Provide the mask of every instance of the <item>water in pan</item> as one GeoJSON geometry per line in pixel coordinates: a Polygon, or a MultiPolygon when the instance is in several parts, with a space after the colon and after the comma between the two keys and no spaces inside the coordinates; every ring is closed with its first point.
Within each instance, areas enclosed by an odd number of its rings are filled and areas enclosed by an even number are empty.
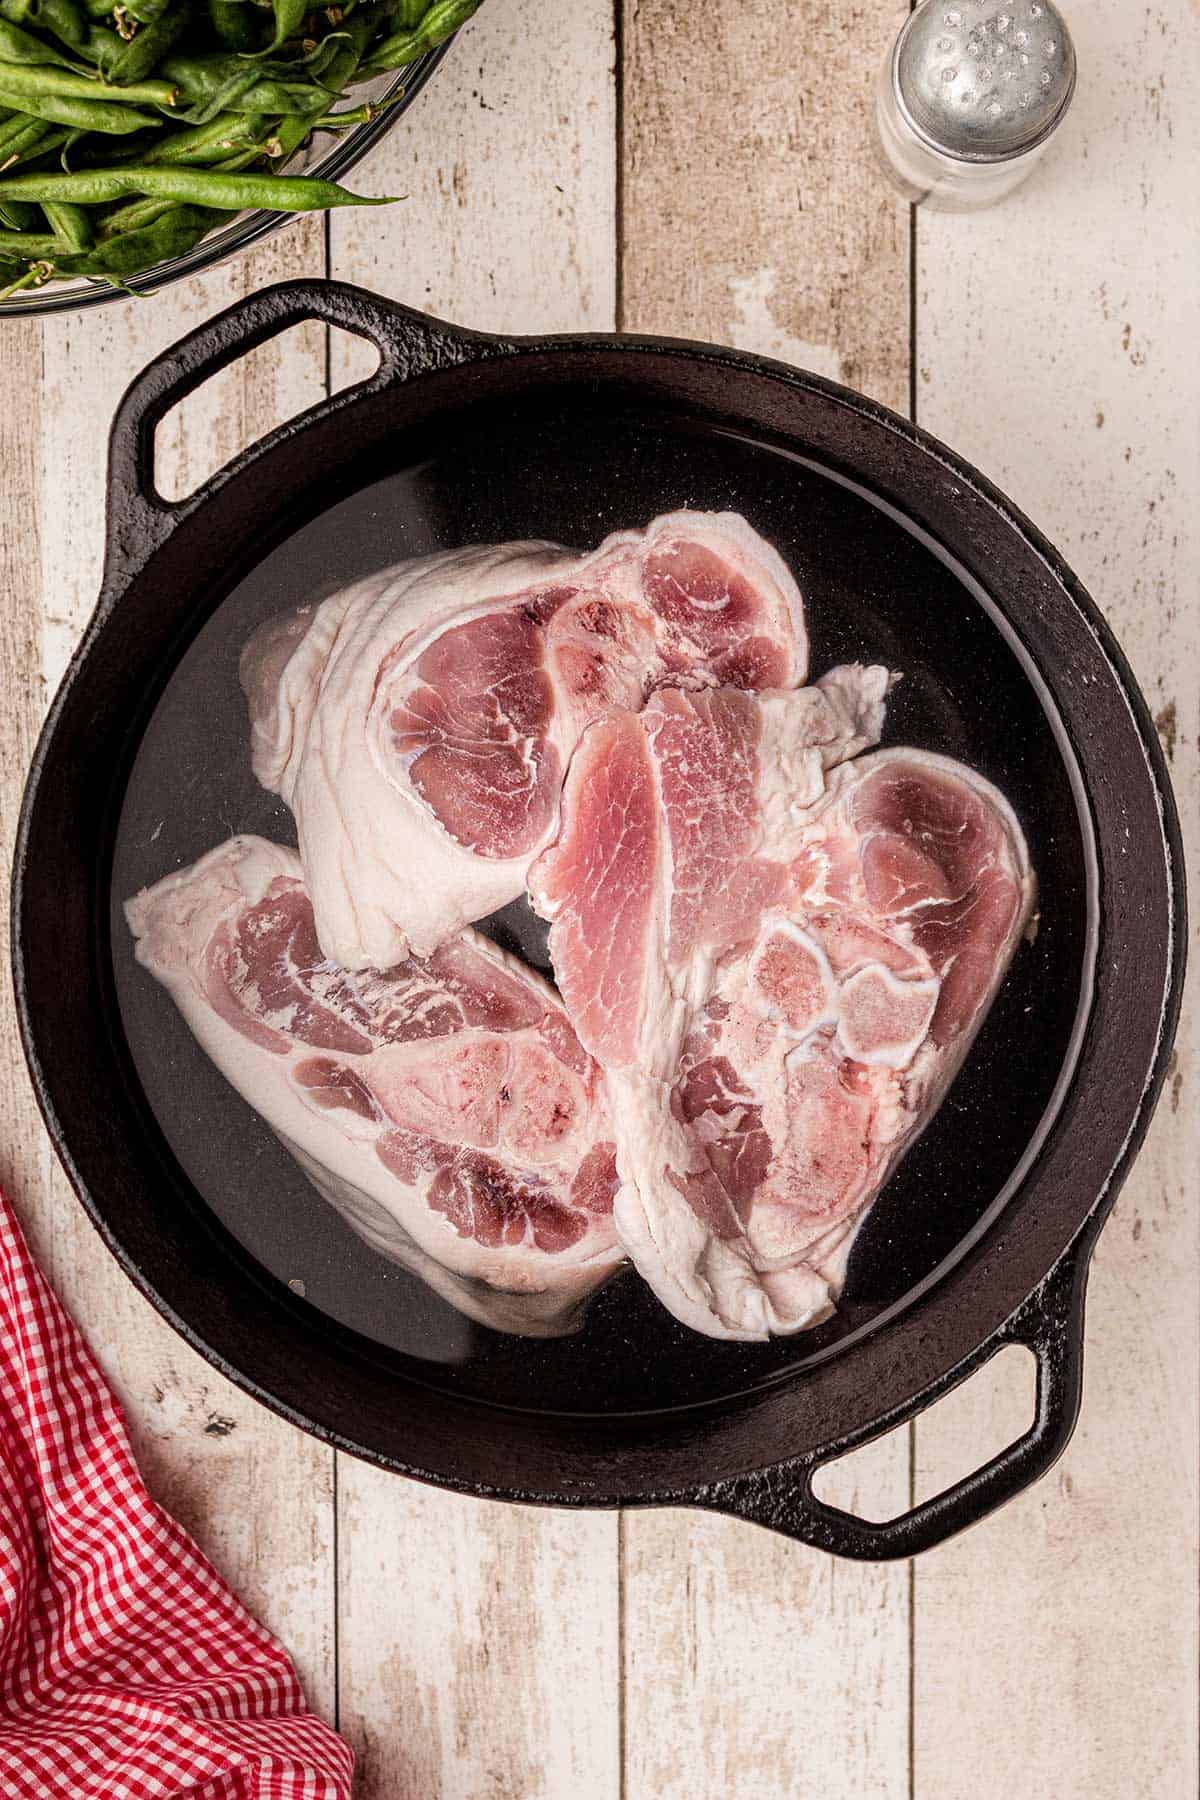
{"type": "MultiPolygon", "coordinates": [[[[198,1196],[267,1272],[303,1294],[317,1328],[352,1331],[382,1361],[441,1388],[511,1406],[570,1412],[651,1410],[725,1399],[836,1353],[891,1314],[957,1256],[1012,1183],[1054,1102],[1078,1022],[1087,960],[1087,861],[1067,757],[1014,649],[988,607],[919,536],[847,484],[780,451],[673,418],[613,410],[586,419],[551,402],[537,414],[462,421],[419,462],[375,480],[293,531],[221,603],[172,671],[138,746],[120,819],[113,871],[113,963],[125,1032],[146,1101],[198,1196]],[[245,717],[236,674],[239,649],[259,620],[398,559],[464,543],[538,535],[588,547],[609,531],[683,505],[741,510],[787,557],[806,597],[814,673],[851,657],[886,662],[906,677],[893,698],[885,742],[914,744],[963,758],[1001,786],[1023,819],[1041,886],[1037,942],[1023,946],[971,1056],[936,1119],[890,1180],[859,1237],[839,1312],[814,1332],[760,1346],[715,1343],[678,1326],[634,1275],[623,1273],[598,1294],[578,1335],[549,1342],[498,1336],[465,1320],[413,1278],[368,1250],[316,1195],[272,1135],[207,1062],[161,988],[134,963],[119,904],[127,895],[241,829],[293,844],[290,815],[251,778],[245,717]]],[[[521,902],[485,926],[498,941],[545,969],[544,929],[521,902]]]]}

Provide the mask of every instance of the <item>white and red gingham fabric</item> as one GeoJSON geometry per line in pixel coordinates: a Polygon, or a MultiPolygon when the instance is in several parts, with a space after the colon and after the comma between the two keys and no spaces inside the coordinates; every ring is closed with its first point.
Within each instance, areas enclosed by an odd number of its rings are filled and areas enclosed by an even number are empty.
{"type": "Polygon", "coordinates": [[[178,1524],[150,1500],[134,1463],[120,1411],[83,1339],[34,1264],[11,1209],[0,1193],[0,1795],[18,1800],[284,1800],[349,1800],[352,1752],[333,1731],[308,1711],[291,1661],[272,1637],[249,1615],[178,1524]]]}

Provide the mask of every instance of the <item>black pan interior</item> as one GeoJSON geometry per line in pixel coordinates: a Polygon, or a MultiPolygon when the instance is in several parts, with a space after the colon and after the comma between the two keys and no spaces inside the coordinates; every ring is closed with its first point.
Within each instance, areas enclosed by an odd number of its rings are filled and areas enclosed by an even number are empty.
{"type": "MultiPolygon", "coordinates": [[[[191,1203],[215,1215],[273,1281],[303,1294],[315,1328],[353,1337],[366,1354],[430,1386],[506,1406],[571,1413],[662,1411],[740,1395],[836,1354],[892,1316],[964,1254],[1016,1185],[1054,1111],[1084,1006],[1089,958],[1090,843],[1077,773],[1063,732],[995,605],[941,549],[845,479],[780,447],[596,391],[462,410],[422,440],[420,459],[362,471],[362,486],[296,527],[230,590],[147,698],[117,828],[112,878],[112,961],[120,1012],[149,1135],[159,1130],[190,1184],[191,1203]],[[794,568],[806,599],[814,675],[846,658],[886,662],[905,677],[893,696],[885,743],[918,745],[963,759],[1002,786],[1023,821],[1040,884],[1040,930],[1020,952],[969,1059],[937,1117],[887,1185],[859,1236],[839,1312],[814,1332],[757,1347],[711,1342],[677,1325],[634,1274],[621,1274],[595,1298],[579,1334],[551,1342],[506,1337],[476,1326],[367,1247],[321,1202],[272,1135],[206,1060],[160,987],[135,964],[120,908],[124,898],[240,830],[295,843],[290,815],[253,782],[236,665],[243,641],[262,619],[402,558],[467,543],[536,536],[589,547],[608,532],[680,506],[742,510],[794,568]]],[[[521,902],[484,928],[546,968],[542,930],[521,902]]],[[[1000,597],[1006,572],[998,567],[987,585],[1000,597]]]]}

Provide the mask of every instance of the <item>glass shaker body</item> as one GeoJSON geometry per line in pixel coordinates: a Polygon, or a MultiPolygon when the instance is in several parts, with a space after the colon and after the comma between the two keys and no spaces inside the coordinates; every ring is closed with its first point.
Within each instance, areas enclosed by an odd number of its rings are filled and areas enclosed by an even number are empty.
{"type": "Polygon", "coordinates": [[[886,172],[911,202],[946,211],[969,211],[993,205],[1024,181],[1040,161],[1074,94],[1075,62],[1071,38],[1052,0],[1013,0],[1006,10],[977,0],[925,0],[908,19],[881,67],[875,93],[875,131],[886,172]]]}
{"type": "Polygon", "coordinates": [[[972,161],[947,154],[917,132],[899,105],[895,86],[894,53],[883,64],[876,87],[875,118],[877,141],[888,174],[911,203],[942,211],[966,212],[994,205],[1023,182],[1040,161],[1048,145],[1048,139],[1022,154],[991,162],[972,161]]]}

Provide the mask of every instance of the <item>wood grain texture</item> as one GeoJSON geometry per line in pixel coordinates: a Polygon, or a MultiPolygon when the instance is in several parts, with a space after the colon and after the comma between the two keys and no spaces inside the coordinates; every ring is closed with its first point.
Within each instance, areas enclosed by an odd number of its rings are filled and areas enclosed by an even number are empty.
{"type": "Polygon", "coordinates": [[[903,411],[907,407],[909,211],[873,166],[869,120],[875,72],[907,9],[891,0],[840,0],[837,5],[753,0],[733,6],[712,0],[624,0],[622,322],[625,328],[719,341],[771,354],[846,382],[903,411]]]}
{"type": "Polygon", "coordinates": [[[601,1800],[615,1800],[620,1791],[617,1571],[613,1517],[519,1508],[450,1496],[360,1468],[343,1456],[339,1462],[340,1627],[343,1729],[357,1751],[361,1800],[601,1800]]]}
{"type": "MultiPolygon", "coordinates": [[[[0,1057],[3,1143],[9,1189],[43,1266],[86,1333],[124,1405],[150,1490],[177,1514],[250,1606],[292,1649],[315,1706],[333,1715],[332,1456],[235,1390],[175,1336],[119,1271],[72,1196],[39,1127],[17,1040],[6,1013],[0,1057]]],[[[112,305],[89,314],[3,325],[0,412],[4,433],[5,530],[3,691],[6,832],[40,716],[95,601],[103,540],[103,490],[108,422],[125,385],[150,357],[237,296],[288,274],[323,270],[323,239],[319,220],[285,232],[248,258],[151,299],[112,305]]],[[[222,395],[199,396],[162,442],[163,465],[208,467],[324,391],[322,341],[313,335],[304,351],[295,343],[266,352],[249,376],[228,378],[222,395]]]]}
{"type": "MultiPolygon", "coordinates": [[[[622,295],[625,326],[736,344],[837,376],[902,409],[909,383],[909,213],[876,172],[869,150],[868,105],[874,66],[898,20],[894,5],[791,6],[756,0],[741,6],[626,0],[624,18],[622,295]]],[[[704,1516],[632,1514],[625,1517],[623,1566],[626,1792],[630,1800],[684,1800],[696,1794],[744,1793],[779,1800],[818,1791],[829,1800],[898,1800],[908,1790],[908,1569],[847,1566],[752,1527],[704,1516]]],[[[901,1431],[828,1478],[822,1491],[875,1517],[894,1515],[908,1504],[908,1436],[901,1431]]]]}
{"type": "Polygon", "coordinates": [[[0,334],[0,479],[3,485],[0,518],[0,780],[0,948],[4,967],[0,977],[0,1187],[17,1200],[29,1186],[38,1187],[48,1171],[46,1144],[19,1047],[12,988],[8,978],[9,928],[7,885],[22,790],[44,708],[38,599],[33,583],[40,548],[38,519],[32,501],[36,489],[38,446],[42,422],[40,383],[36,378],[41,356],[40,329],[34,322],[13,320],[0,334]]]}
{"type": "MultiPolygon", "coordinates": [[[[902,1800],[908,1784],[909,1567],[904,1562],[875,1568],[842,1562],[755,1527],[699,1513],[626,1513],[623,1522],[625,1789],[628,1800],[695,1800],[696,1796],[754,1795],[754,1800],[794,1800],[810,1793],[828,1800],[902,1800]]],[[[898,1433],[856,1456],[853,1479],[825,1485],[840,1505],[875,1516],[893,1516],[906,1508],[908,1493],[908,1433],[898,1433]]]]}
{"type": "Polygon", "coordinates": [[[610,329],[615,319],[615,102],[612,0],[573,0],[569,6],[547,6],[543,0],[490,0],[455,42],[433,85],[354,176],[358,191],[407,195],[381,219],[380,211],[345,209],[330,216],[332,272],[473,328],[524,331],[610,329]]]}
{"type": "MultiPolygon", "coordinates": [[[[341,1723],[359,1755],[361,1800],[615,1800],[620,1791],[617,1523],[615,1517],[534,1511],[435,1494],[342,1457],[338,1463],[341,1723]]],[[[535,0],[491,0],[456,44],[436,82],[359,173],[361,191],[408,193],[409,199],[385,216],[337,214],[331,220],[332,273],[472,327],[518,332],[612,328],[615,284],[615,119],[611,7],[606,0],[579,0],[559,9],[535,0]]],[[[330,362],[335,387],[362,373],[361,356],[348,340],[333,340],[330,362]]]]}
{"type": "MultiPolygon", "coordinates": [[[[1062,548],[1122,639],[1157,716],[1191,846],[1194,893],[1200,829],[1197,728],[1200,723],[1200,527],[1200,371],[1194,353],[1200,246],[1193,177],[1200,153],[1200,44],[1189,0],[1134,5],[1098,0],[1069,14],[1078,42],[1080,89],[1048,164],[1002,208],[971,219],[919,215],[919,418],[997,479],[1062,548]]],[[[1099,1244],[1090,1286],[1083,1415],[1070,1451],[1049,1479],[959,1542],[917,1563],[915,1593],[915,1790],[922,1800],[959,1800],[965,1755],[994,1795],[1053,1795],[1068,1800],[1183,1800],[1197,1791],[1196,1634],[1197,1274],[1197,1016],[1193,994],[1165,1098],[1147,1144],[1099,1244]]],[[[977,1447],[999,1402],[973,1382],[964,1391],[955,1454],[977,1447]]],[[[922,1484],[942,1486],[947,1449],[917,1429],[922,1484]]]]}
{"type": "MultiPolygon", "coordinates": [[[[1068,1456],[1048,1481],[964,1538],[910,1566],[876,1569],[836,1563],[758,1530],[698,1514],[571,1515],[527,1511],[437,1495],[328,1454],[226,1385],[163,1325],[118,1272],[64,1186],[33,1110],[3,982],[0,986],[0,1168],[44,1265],[82,1322],[125,1403],[149,1481],[294,1653],[318,1708],[334,1716],[336,1615],[342,1721],[361,1756],[360,1800],[693,1800],[693,1796],[906,1800],[1188,1800],[1196,1791],[1196,1595],[1198,1030],[1193,1004],[1152,1136],[1101,1243],[1090,1290],[1084,1419],[1068,1456]]],[[[1200,842],[1199,382],[1193,367],[1200,231],[1190,186],[1200,158],[1200,58],[1190,0],[1096,0],[1075,12],[1082,87],[1059,147],[1031,186],[988,215],[918,219],[918,416],[1001,482],[1060,545],[1109,615],[1142,677],[1169,756],[1193,851],[1200,842]]],[[[735,342],[838,376],[903,410],[908,396],[908,212],[874,174],[866,119],[873,68],[904,9],[875,1],[619,0],[624,48],[621,283],[626,326],[735,342]]],[[[401,208],[331,218],[332,272],[466,324],[509,331],[609,327],[617,288],[614,82],[610,0],[489,0],[419,104],[353,179],[362,190],[408,192],[401,208]]],[[[150,355],[252,285],[325,268],[321,221],[306,221],[227,269],[139,304],[0,330],[0,705],[0,853],[5,857],[33,733],[97,591],[106,428],[120,391],[150,355]]],[[[1028,1372],[1004,1363],[844,1468],[822,1491],[874,1518],[901,1508],[915,1490],[936,1492],[1023,1424],[1028,1372]]],[[[243,442],[323,391],[324,335],[310,327],[270,346],[191,402],[161,438],[168,483],[180,492],[243,442]]],[[[335,387],[363,372],[360,352],[335,336],[328,357],[335,387]]]]}

